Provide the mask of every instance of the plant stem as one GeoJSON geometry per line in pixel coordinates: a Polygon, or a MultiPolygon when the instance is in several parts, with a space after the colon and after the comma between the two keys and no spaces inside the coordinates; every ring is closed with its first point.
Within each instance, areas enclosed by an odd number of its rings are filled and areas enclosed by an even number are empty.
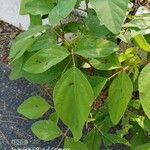
{"type": "Polygon", "coordinates": [[[107,79],[110,80],[123,71],[126,71],[130,68],[128,66],[124,68],[121,68],[123,69],[119,71],[114,74],[107,79]]]}
{"type": "Polygon", "coordinates": [[[74,54],[73,47],[71,50],[71,53],[73,64],[74,69],[76,67],[74,54]]]}
{"type": "Polygon", "coordinates": [[[58,150],[60,146],[64,140],[67,135],[67,134],[69,131],[69,129],[67,129],[64,134],[63,134],[61,139],[56,149],[57,150],[58,150]]]}

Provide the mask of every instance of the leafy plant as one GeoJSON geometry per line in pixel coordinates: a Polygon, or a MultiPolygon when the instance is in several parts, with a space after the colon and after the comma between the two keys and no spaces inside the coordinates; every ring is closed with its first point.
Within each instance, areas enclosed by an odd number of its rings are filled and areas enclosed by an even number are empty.
{"type": "Polygon", "coordinates": [[[84,150],[98,150],[102,144],[108,147],[116,143],[124,144],[135,150],[146,150],[150,149],[150,140],[149,136],[150,130],[150,40],[150,34],[149,30],[150,26],[150,13],[136,15],[137,7],[141,5],[148,6],[145,1],[139,3],[135,0],[76,0],[21,0],[21,5],[20,14],[24,15],[27,14],[30,16],[30,25],[28,30],[19,34],[12,44],[9,57],[11,69],[10,79],[14,80],[23,77],[32,82],[48,86],[53,88],[53,104],[50,105],[44,98],[37,96],[33,96],[23,102],[18,109],[19,113],[30,119],[40,119],[49,109],[56,110],[45,120],[41,119],[34,123],[31,128],[32,132],[40,139],[46,141],[52,140],[61,136],[60,145],[64,140],[64,147],[73,150],[81,149],[84,150]],[[57,126],[60,119],[68,128],[65,133],[57,126]],[[49,25],[43,25],[43,19],[49,19],[49,25]],[[131,139],[126,139],[126,135],[129,135],[129,130],[132,135],[131,139]],[[85,9],[80,8],[80,4],[85,2],[85,9]],[[111,129],[118,126],[114,133],[111,132],[111,129]],[[88,132],[82,132],[87,128],[88,132]],[[132,3],[132,8],[128,6],[132,3]]]}

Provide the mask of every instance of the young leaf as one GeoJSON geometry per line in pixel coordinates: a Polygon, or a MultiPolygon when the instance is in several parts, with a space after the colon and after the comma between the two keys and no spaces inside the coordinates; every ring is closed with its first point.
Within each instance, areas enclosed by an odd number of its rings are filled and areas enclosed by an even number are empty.
{"type": "Polygon", "coordinates": [[[150,107],[149,109],[150,103],[150,87],[149,89],[150,82],[150,63],[146,65],[141,72],[139,78],[139,91],[141,104],[144,110],[144,111],[149,118],[150,120],[150,107]]]}
{"type": "Polygon", "coordinates": [[[76,142],[71,138],[67,139],[65,139],[64,146],[65,149],[76,150],[88,150],[85,144],[81,142],[80,141],[76,142]]]}
{"type": "Polygon", "coordinates": [[[150,45],[146,40],[143,35],[139,34],[134,37],[133,38],[134,43],[138,46],[143,50],[147,52],[150,52],[150,45]]]}
{"type": "Polygon", "coordinates": [[[135,148],[134,150],[150,150],[150,143],[146,143],[146,144],[141,145],[135,148]]]}
{"type": "Polygon", "coordinates": [[[28,0],[30,1],[26,2],[25,7],[26,12],[30,13],[28,14],[36,15],[40,15],[38,14],[42,15],[49,14],[49,12],[53,9],[54,5],[55,2],[56,4],[57,0],[41,0],[43,1],[39,0],[28,0]]]}
{"type": "Polygon", "coordinates": [[[121,65],[117,56],[115,53],[111,54],[110,56],[98,59],[91,59],[90,62],[93,67],[98,70],[112,70],[117,69],[121,67],[121,65]]]}
{"type": "Polygon", "coordinates": [[[96,12],[98,17],[103,24],[112,32],[116,34],[120,31],[122,26],[125,19],[126,14],[128,6],[129,0],[92,0],[90,1],[92,6],[96,12]]]}
{"type": "Polygon", "coordinates": [[[60,21],[69,15],[74,8],[74,7],[76,4],[77,0],[68,0],[70,1],[66,0],[58,0],[58,2],[56,6],[50,11],[49,16],[49,20],[50,24],[54,26],[58,24],[59,22],[60,21]]]}
{"type": "Polygon", "coordinates": [[[49,141],[54,139],[60,136],[62,133],[58,126],[52,121],[50,120],[41,120],[39,121],[38,121],[32,124],[32,125],[31,129],[34,134],[40,139],[45,141],[49,141]]]}
{"type": "Polygon", "coordinates": [[[15,39],[11,47],[9,55],[9,58],[15,60],[21,57],[25,52],[26,51],[29,49],[38,36],[42,35],[44,31],[45,32],[49,27],[50,26],[36,26],[33,28],[29,29],[29,30],[18,35],[15,39]]]}
{"type": "Polygon", "coordinates": [[[131,81],[128,75],[124,72],[122,72],[115,78],[110,86],[109,90],[108,103],[108,108],[111,120],[112,120],[113,124],[117,124],[120,120],[124,114],[126,110],[128,104],[132,96],[133,88],[132,82],[131,81]]]}
{"type": "Polygon", "coordinates": [[[50,106],[42,97],[38,96],[33,96],[31,97],[26,100],[19,106],[17,110],[18,112],[19,113],[30,119],[36,119],[42,117],[44,113],[45,113],[49,110],[50,106]]]}
{"type": "Polygon", "coordinates": [[[102,138],[100,134],[97,129],[95,129],[95,128],[91,130],[86,136],[83,141],[84,141],[85,144],[88,148],[88,150],[98,150],[100,147],[102,140],[102,138]]]}
{"type": "Polygon", "coordinates": [[[55,45],[51,46],[50,48],[44,49],[41,50],[36,53],[28,59],[23,67],[24,70],[30,73],[34,73],[36,74],[44,72],[51,68],[53,66],[57,64],[66,58],[69,54],[66,49],[61,46],[55,45]]]}
{"type": "Polygon", "coordinates": [[[88,118],[89,112],[90,114],[91,107],[90,107],[94,99],[94,96],[93,91],[91,86],[85,77],[78,68],[70,68],[62,77],[57,83],[54,89],[54,95],[53,93],[55,107],[57,113],[60,118],[71,130],[73,134],[75,141],[77,141],[81,138],[82,134],[82,130],[85,123],[85,122],[88,118]]]}
{"type": "Polygon", "coordinates": [[[106,57],[110,55],[118,50],[118,46],[113,42],[103,39],[100,39],[92,37],[85,37],[81,39],[78,43],[76,47],[76,53],[84,57],[89,58],[102,58],[106,57]]]}

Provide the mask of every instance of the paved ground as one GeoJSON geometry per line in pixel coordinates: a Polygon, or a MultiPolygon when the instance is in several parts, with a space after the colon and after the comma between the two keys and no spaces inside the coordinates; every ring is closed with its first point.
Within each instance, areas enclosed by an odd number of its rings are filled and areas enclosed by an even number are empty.
{"type": "Polygon", "coordinates": [[[25,119],[20,116],[19,115],[16,111],[17,108],[23,101],[24,100],[32,95],[41,95],[45,97],[46,97],[42,89],[38,86],[31,84],[25,80],[21,79],[16,81],[10,81],[8,77],[10,71],[6,65],[1,63],[0,66],[0,149],[5,150],[9,150],[12,148],[16,148],[21,147],[23,150],[23,147],[29,148],[38,147],[45,147],[45,148],[49,146],[52,147],[57,147],[59,140],[57,140],[50,142],[43,142],[34,137],[30,130],[30,124],[35,121],[30,121],[25,119]]]}

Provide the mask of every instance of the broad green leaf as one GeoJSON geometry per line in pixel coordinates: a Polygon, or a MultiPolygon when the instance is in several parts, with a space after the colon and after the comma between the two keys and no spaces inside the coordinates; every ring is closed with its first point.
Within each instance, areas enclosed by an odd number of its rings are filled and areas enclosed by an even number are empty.
{"type": "Polygon", "coordinates": [[[134,43],[140,48],[143,50],[147,52],[150,52],[150,45],[146,40],[143,35],[139,34],[140,35],[137,35],[134,37],[133,38],[134,43]]]}
{"type": "Polygon", "coordinates": [[[22,77],[22,69],[23,57],[20,57],[20,58],[14,61],[10,64],[11,70],[11,72],[9,78],[10,80],[14,80],[18,79],[22,77]]]}
{"type": "Polygon", "coordinates": [[[127,12],[128,6],[129,1],[127,0],[92,0],[90,1],[92,6],[96,12],[98,17],[103,24],[112,32],[116,34],[120,31],[122,26],[125,19],[125,17],[127,12]]]}
{"type": "Polygon", "coordinates": [[[30,38],[28,39],[21,39],[17,41],[14,41],[13,45],[11,47],[10,51],[9,56],[13,61],[18,59],[29,49],[36,39],[37,38],[30,38]]]}
{"type": "Polygon", "coordinates": [[[46,71],[42,73],[36,74],[27,72],[23,70],[22,69],[23,73],[23,76],[29,81],[33,83],[40,84],[51,84],[53,81],[58,79],[61,75],[63,71],[67,65],[68,61],[68,60],[69,59],[65,60],[57,64],[46,71]]]}
{"type": "Polygon", "coordinates": [[[75,68],[71,68],[65,72],[62,77],[57,83],[54,89],[54,93],[53,95],[54,99],[54,103],[56,111],[58,115],[62,120],[71,130],[73,134],[75,141],[77,141],[81,138],[82,134],[82,131],[85,123],[88,118],[88,116],[90,112],[92,103],[93,103],[94,97],[93,91],[91,86],[85,77],[79,69],[75,68]]]}
{"type": "Polygon", "coordinates": [[[127,106],[132,96],[133,88],[132,82],[131,81],[128,75],[124,72],[122,72],[115,78],[110,86],[109,90],[108,103],[108,108],[111,120],[112,120],[113,124],[115,124],[116,125],[120,120],[124,114],[127,108],[127,106]]]}
{"type": "Polygon", "coordinates": [[[91,59],[90,62],[95,69],[102,70],[111,70],[116,69],[121,67],[121,65],[118,58],[116,54],[114,53],[115,54],[111,54],[110,56],[99,59],[91,59]]]}
{"type": "Polygon", "coordinates": [[[83,143],[87,146],[88,150],[99,150],[100,146],[102,141],[101,142],[102,138],[101,135],[98,130],[94,128],[94,129],[91,130],[86,136],[83,141],[85,142],[83,143]]]}
{"type": "Polygon", "coordinates": [[[76,142],[71,138],[67,138],[69,139],[65,139],[64,146],[65,149],[76,150],[88,150],[85,144],[81,142],[80,141],[76,142]]]}
{"type": "Polygon", "coordinates": [[[150,28],[150,18],[149,20],[150,15],[146,17],[142,17],[134,16],[134,19],[130,21],[130,22],[125,24],[124,27],[133,28],[146,29],[150,28]]]}
{"type": "Polygon", "coordinates": [[[54,139],[60,136],[62,133],[58,126],[52,121],[50,120],[41,120],[39,121],[38,121],[32,124],[32,125],[31,129],[34,134],[40,139],[45,141],[49,141],[54,139]]]}
{"type": "Polygon", "coordinates": [[[141,145],[135,148],[134,150],[150,150],[150,143],[146,143],[146,144],[141,145]]]}
{"type": "Polygon", "coordinates": [[[93,89],[94,93],[94,97],[97,98],[103,88],[107,81],[107,79],[103,77],[97,76],[87,76],[87,78],[93,89]]]}
{"type": "Polygon", "coordinates": [[[150,103],[150,63],[146,65],[141,72],[139,78],[139,92],[141,104],[144,110],[144,111],[150,120],[150,107],[149,109],[150,103]]]}
{"type": "Polygon", "coordinates": [[[15,60],[21,57],[25,52],[26,51],[29,49],[38,36],[40,36],[50,27],[48,26],[37,26],[33,28],[32,28],[27,31],[22,33],[17,36],[12,44],[9,55],[9,58],[15,60]]]}
{"type": "Polygon", "coordinates": [[[55,34],[53,33],[51,32],[53,31],[48,31],[42,35],[36,39],[36,40],[29,49],[28,51],[32,51],[30,52],[35,51],[36,51],[47,48],[51,47],[51,45],[56,44],[57,44],[57,38],[55,34]]]}
{"type": "Polygon", "coordinates": [[[120,144],[124,144],[130,146],[129,142],[125,139],[118,136],[119,135],[105,133],[103,135],[103,140],[105,145],[108,146],[112,145],[113,144],[119,143],[120,144]]]}
{"type": "Polygon", "coordinates": [[[17,110],[18,112],[19,113],[30,119],[36,119],[42,117],[44,113],[45,113],[49,110],[50,106],[42,97],[38,96],[33,96],[31,97],[26,100],[19,106],[17,110]]]}
{"type": "Polygon", "coordinates": [[[68,16],[71,12],[72,11],[73,11],[75,4],[76,6],[77,0],[68,0],[70,1],[66,0],[58,0],[58,2],[56,6],[50,11],[49,16],[49,20],[50,24],[54,26],[58,24],[59,22],[60,21],[68,16]]]}
{"type": "Polygon", "coordinates": [[[77,54],[87,58],[102,58],[106,57],[110,55],[118,50],[118,46],[113,42],[103,39],[93,38],[95,37],[91,37],[87,36],[89,37],[84,37],[80,40],[76,46],[76,52],[74,53],[78,53],[77,54]]]}
{"type": "Polygon", "coordinates": [[[53,66],[64,60],[69,54],[66,49],[61,46],[56,45],[52,45],[51,47],[44,49],[41,50],[36,53],[28,59],[23,67],[23,68],[26,72],[38,74],[38,73],[42,73],[46,71],[52,67],[53,66]]]}
{"type": "Polygon", "coordinates": [[[94,13],[92,9],[91,11],[88,12],[88,18],[85,19],[85,23],[87,26],[89,34],[93,36],[98,37],[98,38],[106,35],[110,33],[110,32],[105,26],[101,24],[99,19],[98,18],[94,13]]]}
{"type": "Polygon", "coordinates": [[[53,8],[57,2],[57,0],[28,0],[30,1],[26,2],[25,7],[26,12],[28,12],[29,14],[36,15],[40,15],[38,14],[42,15],[49,14],[49,13],[53,8]]]}

